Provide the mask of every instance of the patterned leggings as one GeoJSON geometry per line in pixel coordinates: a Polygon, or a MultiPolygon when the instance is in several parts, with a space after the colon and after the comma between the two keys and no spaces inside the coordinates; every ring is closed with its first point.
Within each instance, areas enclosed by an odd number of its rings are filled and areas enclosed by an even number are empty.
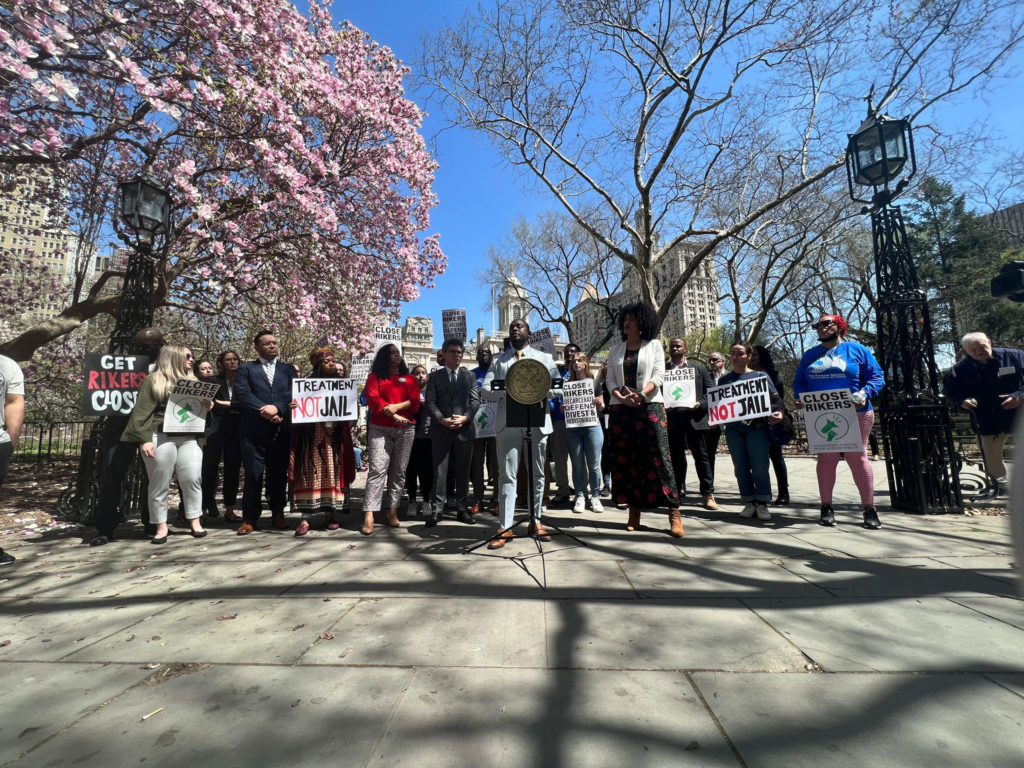
{"type": "Polygon", "coordinates": [[[415,429],[411,427],[381,427],[370,423],[368,432],[369,468],[363,507],[365,512],[377,512],[383,509],[393,509],[397,508],[405,482],[406,471],[415,436],[415,429]]]}
{"type": "Polygon", "coordinates": [[[849,466],[860,495],[862,506],[874,506],[873,487],[873,470],[868,458],[867,449],[868,440],[875,418],[875,412],[870,410],[857,413],[864,449],[860,452],[828,453],[818,454],[816,469],[820,496],[823,504],[831,504],[836,477],[837,468],[840,458],[844,457],[849,466]]]}

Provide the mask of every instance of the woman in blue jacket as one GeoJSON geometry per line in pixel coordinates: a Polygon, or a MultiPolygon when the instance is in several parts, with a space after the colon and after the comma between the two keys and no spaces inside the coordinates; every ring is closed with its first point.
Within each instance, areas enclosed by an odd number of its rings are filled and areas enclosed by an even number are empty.
{"type": "Polygon", "coordinates": [[[800,398],[804,392],[848,388],[856,406],[863,446],[861,452],[827,453],[818,454],[816,470],[822,504],[819,524],[834,527],[835,521],[832,503],[837,467],[841,456],[849,466],[860,495],[863,508],[864,527],[873,530],[881,527],[874,503],[873,490],[874,476],[867,452],[867,444],[875,416],[870,400],[878,394],[884,385],[883,372],[870,350],[861,344],[845,339],[847,328],[845,319],[837,315],[824,315],[811,327],[817,331],[819,344],[803,355],[797,370],[793,386],[797,407],[801,407],[800,398]]]}

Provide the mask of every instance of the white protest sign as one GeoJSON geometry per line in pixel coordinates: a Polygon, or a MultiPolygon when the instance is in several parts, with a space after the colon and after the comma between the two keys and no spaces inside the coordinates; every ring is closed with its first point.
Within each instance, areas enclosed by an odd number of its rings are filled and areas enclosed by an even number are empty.
{"type": "Polygon", "coordinates": [[[494,401],[485,401],[480,403],[474,417],[475,435],[477,439],[482,438],[495,437],[496,433],[496,428],[495,424],[496,420],[498,403],[494,401]]]}
{"type": "Polygon", "coordinates": [[[213,400],[220,388],[219,384],[180,378],[176,382],[171,392],[164,414],[163,431],[167,433],[204,433],[206,424],[206,412],[200,401],[204,399],[213,400]]]}
{"type": "Polygon", "coordinates": [[[394,344],[401,353],[402,349],[402,329],[399,327],[383,326],[375,326],[374,332],[375,334],[375,339],[374,354],[383,346],[387,344],[394,344]]]}
{"type": "Polygon", "coordinates": [[[768,416],[772,413],[769,385],[769,379],[764,375],[738,381],[708,389],[709,427],[739,421],[745,421],[768,416]]]}
{"type": "Polygon", "coordinates": [[[696,372],[694,368],[685,367],[666,370],[664,377],[663,390],[664,405],[665,409],[682,407],[691,408],[696,407],[696,372]]]}
{"type": "Polygon", "coordinates": [[[442,320],[443,340],[453,339],[457,339],[465,343],[467,336],[467,322],[465,309],[444,309],[442,312],[442,320]]]}
{"type": "Polygon", "coordinates": [[[579,428],[599,425],[596,407],[594,402],[595,392],[593,379],[582,379],[584,380],[567,381],[563,384],[562,395],[562,408],[565,419],[566,428],[579,428]]]}
{"type": "Polygon", "coordinates": [[[292,383],[293,402],[297,405],[292,411],[292,424],[299,424],[319,422],[354,421],[358,416],[358,400],[357,381],[353,379],[325,378],[295,378],[292,383]]]}
{"type": "Polygon", "coordinates": [[[371,370],[374,354],[365,354],[358,356],[353,356],[351,366],[351,378],[357,382],[360,386],[364,385],[371,370]]]}
{"type": "Polygon", "coordinates": [[[808,449],[810,453],[862,452],[864,448],[855,406],[847,389],[839,389],[813,392],[805,392],[800,396],[808,440],[808,449]]]}
{"type": "Polygon", "coordinates": [[[530,334],[529,343],[533,348],[546,352],[554,357],[555,355],[555,347],[551,332],[549,328],[544,328],[530,334]]]}

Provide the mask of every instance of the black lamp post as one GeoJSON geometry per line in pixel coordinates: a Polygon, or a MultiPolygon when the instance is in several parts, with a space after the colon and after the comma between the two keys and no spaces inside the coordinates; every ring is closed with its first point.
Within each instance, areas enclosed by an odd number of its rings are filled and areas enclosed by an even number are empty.
{"type": "Polygon", "coordinates": [[[920,285],[907,241],[901,208],[891,204],[917,170],[910,120],[895,119],[879,113],[869,102],[869,114],[856,133],[848,136],[847,171],[851,199],[870,204],[861,211],[871,216],[877,287],[876,313],[879,361],[887,380],[878,403],[884,443],[892,507],[918,513],[963,512],[963,503],[958,477],[960,460],[955,451],[948,408],[940,394],[927,296],[920,285]],[[857,196],[858,187],[870,187],[873,191],[869,200],[857,196]],[[890,189],[890,184],[909,166],[909,174],[890,189]]]}
{"type": "MultiPolygon", "coordinates": [[[[171,194],[150,177],[145,175],[117,184],[116,216],[135,234],[135,240],[122,235],[121,239],[132,247],[125,270],[116,322],[109,340],[108,353],[121,355],[136,352],[135,334],[153,324],[153,301],[156,261],[152,255],[158,238],[162,237],[161,252],[166,249],[171,228],[171,194]]],[[[128,417],[121,414],[99,418],[83,443],[78,474],[75,484],[61,494],[58,504],[66,515],[83,523],[91,523],[95,517],[103,476],[128,417]]],[[[126,511],[137,511],[143,502],[141,462],[134,451],[129,467],[122,472],[120,507],[126,511]]],[[[116,496],[117,488],[110,491],[116,496]]]]}

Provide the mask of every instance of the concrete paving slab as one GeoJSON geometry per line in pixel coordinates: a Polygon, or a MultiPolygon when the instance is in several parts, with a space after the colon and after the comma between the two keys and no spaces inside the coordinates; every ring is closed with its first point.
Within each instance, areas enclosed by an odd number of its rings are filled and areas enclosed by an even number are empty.
{"type": "Polygon", "coordinates": [[[495,595],[512,597],[537,591],[535,596],[547,599],[583,599],[606,598],[635,599],[636,594],[617,561],[608,560],[592,561],[561,560],[533,557],[516,560],[506,557],[496,557],[484,555],[473,559],[459,590],[460,594],[485,598],[495,595]],[[546,580],[547,590],[540,592],[540,586],[546,580]]]}
{"type": "Polygon", "coordinates": [[[782,563],[785,568],[837,596],[871,597],[916,596],[927,597],[941,595],[1011,595],[1014,588],[1007,581],[991,578],[987,575],[956,567],[928,558],[892,558],[884,560],[870,560],[840,557],[835,558],[819,557],[811,560],[787,560],[782,563]]]}
{"type": "MultiPolygon", "coordinates": [[[[4,693],[0,707],[0,764],[4,764],[33,749],[76,721],[86,716],[152,673],[132,665],[0,663],[0,676],[4,681],[4,693]]],[[[20,761],[17,765],[44,765],[30,756],[20,761]]]]}
{"type": "Polygon", "coordinates": [[[737,766],[737,762],[685,676],[634,672],[513,670],[495,669],[487,672],[453,669],[420,670],[399,704],[369,766],[379,768],[401,765],[446,768],[577,768],[681,766],[737,766]]]}
{"type": "Polygon", "coordinates": [[[693,679],[745,763],[749,768],[800,768],[882,766],[989,766],[996,768],[1019,766],[1024,749],[1024,699],[977,675],[859,675],[855,674],[767,675],[696,673],[693,679]]]}
{"type": "Polygon", "coordinates": [[[16,766],[79,766],[83,768],[149,764],[169,768],[194,768],[199,765],[220,766],[288,766],[316,768],[327,765],[365,765],[374,754],[375,745],[391,711],[413,672],[409,670],[216,666],[172,678],[157,685],[139,685],[33,751],[16,766]],[[139,718],[161,707],[162,711],[142,722],[139,718]]]}
{"type": "Polygon", "coordinates": [[[1024,674],[995,674],[986,676],[995,682],[1011,690],[1024,699],[1024,674]]]}
{"type": "Polygon", "coordinates": [[[318,641],[301,656],[301,664],[321,664],[443,666],[509,666],[542,667],[546,665],[543,605],[531,592],[522,599],[416,598],[363,599],[329,629],[334,639],[318,641]]]}
{"type": "Polygon", "coordinates": [[[952,599],[958,604],[972,609],[998,620],[1024,630],[1024,601],[1015,597],[958,597],[952,599]]]}
{"type": "Polygon", "coordinates": [[[551,667],[656,670],[711,669],[738,671],[786,671],[802,669],[806,661],[796,649],[769,626],[736,600],[660,600],[571,602],[567,601],[549,601],[545,603],[548,651],[551,667]]]}
{"type": "Polygon", "coordinates": [[[680,547],[689,558],[698,559],[770,559],[804,557],[813,557],[823,553],[822,549],[788,533],[768,534],[761,530],[745,531],[732,529],[711,534],[688,535],[680,541],[680,547]]]}
{"type": "Polygon", "coordinates": [[[747,559],[714,561],[705,560],[647,561],[624,561],[622,566],[628,578],[641,596],[660,598],[679,598],[683,599],[733,597],[815,597],[824,593],[821,589],[773,562],[747,559]]]}
{"type": "Polygon", "coordinates": [[[935,536],[917,530],[895,529],[883,517],[883,530],[869,531],[852,524],[829,528],[818,526],[804,528],[793,534],[799,539],[822,550],[831,550],[856,558],[872,558],[931,557],[949,553],[982,555],[990,553],[977,542],[967,541],[954,536],[935,536]]]}
{"type": "Polygon", "coordinates": [[[351,608],[354,601],[314,598],[234,599],[182,601],[166,611],[137,623],[69,656],[72,661],[103,661],[143,663],[156,661],[190,663],[244,662],[258,664],[285,664],[293,662],[343,615],[351,608]]]}
{"type": "MultiPolygon", "coordinates": [[[[169,586],[167,593],[183,599],[209,599],[245,597],[274,597],[309,578],[313,577],[329,563],[300,560],[289,560],[280,558],[267,562],[243,560],[232,563],[217,561],[190,564],[191,571],[169,586]]],[[[131,597],[142,597],[160,594],[160,585],[154,582],[144,582],[127,593],[131,597]]]]}
{"type": "Polygon", "coordinates": [[[453,595],[464,578],[469,564],[458,560],[402,561],[393,562],[356,560],[329,563],[313,576],[293,586],[286,591],[287,596],[313,596],[341,598],[378,597],[416,597],[428,595],[453,595]]]}
{"type": "Polygon", "coordinates": [[[295,549],[288,553],[289,558],[307,560],[396,561],[403,560],[420,545],[421,540],[413,536],[389,529],[379,528],[370,536],[329,536],[312,539],[302,538],[293,540],[299,542],[295,549]]]}
{"type": "Polygon", "coordinates": [[[0,614],[0,661],[51,661],[59,659],[134,625],[146,617],[157,615],[173,606],[172,602],[165,600],[136,601],[120,600],[52,600],[46,597],[13,604],[7,603],[0,614]]]}
{"type": "MultiPolygon", "coordinates": [[[[290,534],[264,533],[260,532],[246,536],[237,536],[233,530],[215,530],[211,527],[209,537],[196,541],[196,546],[175,548],[169,552],[178,561],[198,561],[207,562],[215,559],[225,562],[252,561],[266,561],[281,557],[288,558],[293,557],[300,541],[290,534]]],[[[99,549],[108,549],[119,545],[115,543],[99,549]]]]}
{"type": "Polygon", "coordinates": [[[905,671],[936,672],[955,670],[967,672],[1024,670],[1024,631],[996,619],[988,617],[943,597],[873,599],[844,598],[818,601],[746,599],[747,605],[827,671],[905,671]]]}
{"type": "Polygon", "coordinates": [[[98,562],[71,562],[43,564],[33,563],[31,570],[19,567],[5,573],[5,577],[0,584],[0,596],[7,598],[29,598],[44,594],[48,599],[91,596],[100,597],[114,597],[131,591],[145,584],[156,584],[156,589],[166,592],[180,585],[195,568],[195,564],[160,561],[127,560],[123,562],[106,561],[98,562]]]}

